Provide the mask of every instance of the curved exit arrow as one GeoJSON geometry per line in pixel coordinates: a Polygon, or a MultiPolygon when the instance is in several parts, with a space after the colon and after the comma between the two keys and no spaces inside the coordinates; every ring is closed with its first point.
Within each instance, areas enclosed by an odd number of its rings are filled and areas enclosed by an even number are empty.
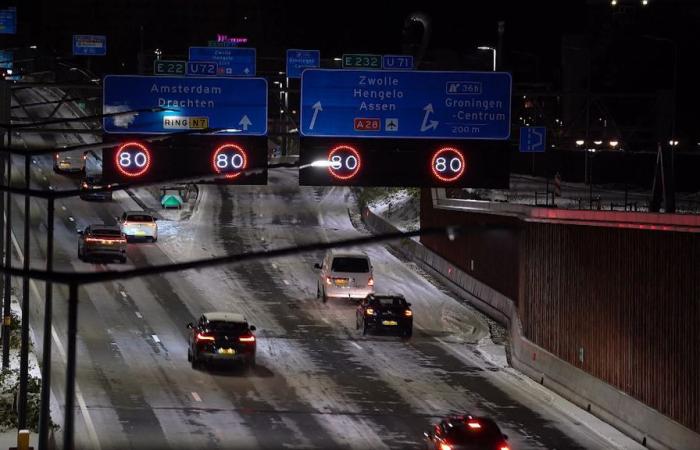
{"type": "Polygon", "coordinates": [[[436,129],[439,122],[435,120],[431,120],[429,125],[428,122],[427,124],[429,115],[434,112],[433,107],[431,102],[423,108],[425,113],[421,127],[420,131],[423,132],[427,131],[431,129],[436,129]]]}

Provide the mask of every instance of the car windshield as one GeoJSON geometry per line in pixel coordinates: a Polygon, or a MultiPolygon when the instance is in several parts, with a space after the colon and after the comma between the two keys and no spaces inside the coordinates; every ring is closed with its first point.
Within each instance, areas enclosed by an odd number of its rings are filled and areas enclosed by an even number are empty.
{"type": "Polygon", "coordinates": [[[240,333],[246,331],[248,327],[247,323],[234,322],[218,321],[211,321],[207,323],[207,328],[211,331],[219,332],[223,332],[240,333]]]}
{"type": "Polygon", "coordinates": [[[121,236],[121,234],[120,230],[110,229],[92,229],[91,233],[89,234],[96,236],[113,237],[117,236],[121,236]]]}
{"type": "Polygon", "coordinates": [[[375,299],[375,303],[379,306],[384,307],[405,307],[406,303],[405,299],[398,297],[380,297],[375,299]]]}
{"type": "Polygon", "coordinates": [[[129,215],[126,217],[127,221],[134,222],[153,222],[153,217],[148,215],[138,214],[134,215],[129,215]]]}
{"type": "Polygon", "coordinates": [[[342,272],[365,273],[369,272],[369,264],[367,259],[362,257],[337,257],[333,259],[331,270],[335,272],[342,272]]]}

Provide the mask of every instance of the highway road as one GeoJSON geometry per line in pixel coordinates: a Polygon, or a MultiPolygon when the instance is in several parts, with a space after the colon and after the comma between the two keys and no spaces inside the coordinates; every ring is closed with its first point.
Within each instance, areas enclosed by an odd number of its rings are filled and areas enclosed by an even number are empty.
{"type": "MultiPolygon", "coordinates": [[[[163,448],[283,448],[404,449],[423,448],[422,431],[446,414],[467,412],[492,416],[507,434],[512,448],[641,448],[633,441],[481,351],[489,341],[489,325],[485,318],[411,264],[396,258],[383,244],[364,248],[374,263],[377,292],[402,292],[415,309],[415,332],[410,341],[391,336],[363,336],[355,329],[354,302],[332,300],[325,304],[315,297],[317,273],[312,266],[323,254],[309,254],[187,272],[93,285],[80,289],[75,447],[89,449],[163,448]],[[251,370],[192,369],[186,358],[188,322],[211,310],[240,312],[259,329],[257,367],[251,370]]],[[[272,169],[267,186],[201,186],[196,208],[188,220],[159,220],[160,235],[157,243],[129,244],[127,265],[81,263],[77,258],[77,230],[91,223],[112,223],[121,212],[154,205],[156,200],[147,189],[115,193],[114,202],[88,202],[75,198],[57,201],[55,266],[63,270],[98,271],[136,267],[357,236],[367,232],[356,226],[356,209],[349,189],[299,187],[296,169],[272,169]]],[[[66,309],[67,287],[55,287],[53,343],[52,414],[59,426],[62,422],[65,383],[66,309]]],[[[46,206],[43,201],[33,199],[31,214],[32,267],[45,267],[46,206]]],[[[51,156],[37,157],[31,166],[34,187],[61,189],[76,187],[79,180],[53,173],[51,156]]],[[[31,321],[36,338],[35,349],[41,354],[43,310],[43,283],[32,283],[31,321]]],[[[23,135],[15,138],[29,146],[79,143],[76,136],[23,135]]],[[[61,92],[36,89],[17,92],[14,102],[31,102],[60,97],[61,92]]],[[[13,204],[14,236],[22,243],[23,199],[15,195],[13,204]]],[[[57,116],[70,117],[78,112],[73,106],[61,108],[57,116]]],[[[47,115],[51,107],[24,112],[47,115]]],[[[14,158],[15,174],[22,166],[20,158],[14,158]]]]}

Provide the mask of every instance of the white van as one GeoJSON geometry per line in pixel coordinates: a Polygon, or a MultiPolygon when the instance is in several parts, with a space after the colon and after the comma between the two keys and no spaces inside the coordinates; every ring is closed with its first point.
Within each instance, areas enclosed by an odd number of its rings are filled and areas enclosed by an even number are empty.
{"type": "Polygon", "coordinates": [[[319,278],[317,284],[317,298],[322,298],[324,302],[330,297],[357,299],[361,299],[374,292],[374,284],[373,269],[369,257],[363,253],[345,253],[337,252],[330,250],[326,255],[322,263],[313,266],[320,271],[319,278]]]}

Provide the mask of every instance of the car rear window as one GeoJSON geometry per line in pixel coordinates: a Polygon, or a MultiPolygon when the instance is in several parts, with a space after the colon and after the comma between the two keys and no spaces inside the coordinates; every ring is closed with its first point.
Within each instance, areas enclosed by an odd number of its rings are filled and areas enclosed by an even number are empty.
{"type": "Polygon", "coordinates": [[[153,222],[153,217],[148,215],[141,215],[137,214],[135,215],[129,215],[127,216],[127,220],[133,222],[153,222]]]}
{"type": "Polygon", "coordinates": [[[216,321],[211,321],[207,324],[207,328],[212,331],[219,332],[223,332],[240,333],[245,331],[248,329],[248,325],[245,323],[236,322],[216,321]]]}
{"type": "Polygon", "coordinates": [[[456,424],[451,427],[447,427],[446,434],[447,438],[457,444],[485,444],[502,439],[502,434],[497,426],[488,422],[479,422],[480,428],[469,428],[466,423],[462,423],[456,424]]]}
{"type": "Polygon", "coordinates": [[[375,299],[375,303],[376,301],[380,306],[385,307],[390,307],[394,306],[399,307],[397,306],[405,307],[406,303],[405,299],[397,297],[391,298],[380,298],[382,297],[375,299]]]}
{"type": "Polygon", "coordinates": [[[344,272],[361,273],[365,273],[369,272],[369,264],[367,258],[355,257],[335,257],[332,263],[331,270],[335,272],[344,272]]]}
{"type": "Polygon", "coordinates": [[[121,234],[120,230],[106,229],[92,229],[91,234],[97,236],[113,237],[117,236],[121,236],[121,234]]]}

